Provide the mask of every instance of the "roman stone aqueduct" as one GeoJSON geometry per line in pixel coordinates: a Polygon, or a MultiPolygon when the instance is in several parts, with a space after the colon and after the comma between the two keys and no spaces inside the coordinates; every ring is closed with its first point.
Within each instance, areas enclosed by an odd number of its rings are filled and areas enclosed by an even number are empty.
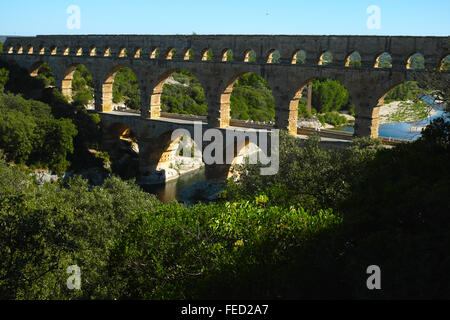
{"type": "Polygon", "coordinates": [[[357,36],[215,35],[88,35],[84,36],[60,36],[8,37],[4,45],[3,59],[15,61],[36,76],[42,63],[48,63],[55,77],[56,84],[66,96],[71,97],[73,71],[82,63],[92,74],[94,87],[95,107],[106,124],[125,123],[142,140],[152,143],[157,141],[157,136],[149,131],[157,131],[159,135],[166,131],[158,127],[171,129],[191,126],[185,121],[162,121],[160,100],[164,83],[173,72],[183,70],[191,72],[200,82],[204,88],[208,106],[207,126],[227,130],[230,126],[230,98],[235,81],[242,75],[249,72],[262,76],[267,81],[275,100],[275,128],[286,129],[293,134],[297,134],[298,102],[307,84],[320,76],[337,80],[348,89],[356,113],[355,136],[378,137],[379,110],[387,93],[394,87],[406,81],[414,80],[418,73],[427,73],[430,69],[440,68],[445,58],[450,52],[450,37],[413,37],[357,36]],[[116,72],[123,67],[129,67],[137,76],[141,94],[141,117],[112,114],[112,89],[116,72]],[[418,71],[409,69],[411,56],[418,53],[424,56],[426,70],[418,71]],[[378,59],[382,53],[389,53],[392,59],[392,67],[388,69],[378,68],[378,59]],[[349,67],[349,57],[356,52],[361,56],[361,66],[349,67]],[[331,52],[333,59],[332,64],[322,65],[322,59],[324,52],[331,52]],[[298,63],[296,56],[301,49],[306,55],[304,63],[298,63]],[[272,56],[276,49],[281,57],[278,63],[273,63],[272,56]],[[254,62],[249,61],[250,51],[256,58],[254,62]],[[206,60],[207,52],[212,52],[212,59],[206,60]],[[234,55],[232,60],[228,59],[230,51],[234,55]]]}

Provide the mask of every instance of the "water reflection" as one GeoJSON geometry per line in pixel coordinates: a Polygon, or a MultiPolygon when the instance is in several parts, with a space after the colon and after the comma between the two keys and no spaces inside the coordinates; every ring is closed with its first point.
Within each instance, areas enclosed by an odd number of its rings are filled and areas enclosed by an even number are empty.
{"type": "Polygon", "coordinates": [[[224,189],[225,176],[212,179],[207,177],[205,168],[204,167],[196,171],[181,176],[176,180],[171,181],[158,185],[148,185],[142,186],[145,191],[156,195],[161,202],[168,203],[175,200],[185,203],[187,205],[192,205],[201,202],[206,203],[211,201],[214,194],[219,192],[224,189]]]}

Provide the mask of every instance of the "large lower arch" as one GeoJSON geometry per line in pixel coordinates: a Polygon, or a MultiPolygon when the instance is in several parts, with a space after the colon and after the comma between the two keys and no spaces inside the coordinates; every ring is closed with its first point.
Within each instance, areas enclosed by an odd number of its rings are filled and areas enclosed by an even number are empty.
{"type": "Polygon", "coordinates": [[[208,110],[205,94],[202,83],[191,72],[181,69],[174,69],[166,72],[159,78],[156,84],[153,88],[150,99],[150,117],[152,119],[161,117],[161,112],[168,113],[189,115],[198,116],[207,116],[208,110]],[[176,95],[169,98],[171,99],[164,99],[166,91],[164,90],[170,90],[175,91],[176,95]]]}
{"type": "Polygon", "coordinates": [[[192,138],[190,134],[180,134],[174,135],[174,131],[168,131],[148,141],[144,141],[140,144],[141,148],[140,159],[140,166],[141,178],[144,183],[164,183],[177,177],[184,171],[188,171],[203,166],[202,155],[198,146],[192,138]]]}
{"type": "Polygon", "coordinates": [[[61,90],[63,95],[71,102],[75,101],[81,104],[86,106],[92,103],[93,99],[93,91],[92,76],[88,69],[82,64],[78,63],[73,64],[66,68],[63,79],[61,85],[61,90]]]}
{"type": "Polygon", "coordinates": [[[111,68],[102,84],[102,93],[101,110],[97,111],[105,112],[109,112],[119,108],[114,104],[117,103],[123,105],[130,109],[140,109],[140,92],[139,83],[135,72],[131,69],[123,65],[117,65],[111,68]],[[116,77],[120,72],[120,79],[119,83],[116,83],[116,77]],[[119,87],[123,84],[125,88],[119,87]]]}
{"type": "Polygon", "coordinates": [[[41,79],[44,83],[45,87],[51,87],[55,86],[55,80],[54,75],[52,69],[49,64],[45,62],[40,61],[33,64],[30,69],[30,76],[35,77],[41,79]]]}
{"type": "Polygon", "coordinates": [[[230,126],[232,120],[240,120],[248,123],[259,122],[263,124],[271,125],[275,120],[275,103],[272,92],[264,78],[257,74],[250,72],[243,72],[236,75],[230,80],[220,96],[220,127],[223,128],[230,126]],[[239,91],[234,91],[237,83],[239,91]]]}
{"type": "MultiPolygon", "coordinates": [[[[334,126],[341,126],[347,123],[347,121],[354,121],[353,115],[354,107],[351,101],[350,91],[337,79],[326,77],[314,77],[306,79],[300,86],[294,94],[290,102],[289,109],[289,131],[296,134],[298,125],[305,125],[297,120],[300,117],[319,120],[315,123],[320,125],[314,129],[327,128],[334,126]]],[[[313,122],[309,124],[315,125],[313,122]]]]}

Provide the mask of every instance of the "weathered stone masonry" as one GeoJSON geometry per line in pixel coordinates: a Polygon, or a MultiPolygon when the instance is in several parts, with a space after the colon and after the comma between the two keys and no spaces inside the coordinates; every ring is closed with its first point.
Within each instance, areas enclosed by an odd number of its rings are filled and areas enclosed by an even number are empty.
{"type": "Polygon", "coordinates": [[[55,75],[57,85],[67,97],[71,96],[73,70],[80,64],[85,65],[92,74],[94,82],[96,111],[109,112],[112,106],[112,86],[115,73],[122,67],[130,67],[138,78],[141,91],[141,117],[157,119],[160,115],[160,97],[164,81],[174,71],[184,69],[194,74],[204,87],[209,109],[208,124],[213,127],[228,127],[230,119],[230,97],[235,80],[244,73],[252,72],[265,78],[273,92],[276,108],[276,126],[296,133],[298,100],[308,82],[317,77],[327,77],[340,81],[349,91],[356,108],[355,135],[377,137],[378,133],[378,111],[386,93],[400,83],[414,79],[415,72],[407,69],[409,58],[416,53],[423,54],[428,69],[440,66],[444,57],[450,53],[450,37],[397,37],[375,36],[314,36],[256,35],[176,35],[172,36],[154,35],[107,35],[11,37],[5,41],[3,58],[15,61],[35,75],[41,63],[47,62],[55,75]],[[385,51],[392,56],[392,69],[376,69],[377,59],[385,51]],[[361,56],[362,67],[346,67],[347,58],[356,50],[361,56]],[[327,51],[333,53],[333,65],[319,66],[322,54],[327,51]],[[296,54],[300,50],[306,51],[306,64],[294,64],[296,54]],[[281,56],[281,62],[277,64],[270,63],[271,55],[277,49],[281,56]],[[256,62],[246,62],[250,49],[256,53],[256,62]],[[225,61],[227,50],[233,51],[233,61],[225,61]],[[205,62],[205,53],[210,49],[214,59],[205,62]],[[190,61],[190,51],[194,52],[194,58],[190,61]]]}

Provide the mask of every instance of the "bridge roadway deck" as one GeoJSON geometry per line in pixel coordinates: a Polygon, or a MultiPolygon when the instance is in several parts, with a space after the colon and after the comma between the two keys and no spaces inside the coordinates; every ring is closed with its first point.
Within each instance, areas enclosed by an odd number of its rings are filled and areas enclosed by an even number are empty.
{"type": "MultiPolygon", "coordinates": [[[[207,124],[206,120],[198,119],[194,117],[190,119],[186,115],[184,119],[178,118],[174,118],[178,115],[174,115],[174,117],[161,117],[157,119],[151,119],[151,121],[158,121],[176,124],[183,125],[191,125],[195,122],[202,122],[202,124],[206,126],[207,124]]],[[[328,143],[335,143],[343,145],[350,145],[351,143],[352,137],[347,134],[343,134],[342,138],[325,136],[327,134],[320,131],[316,131],[321,137],[321,142],[328,143]]],[[[125,116],[140,117],[140,114],[132,112],[118,111],[112,111],[103,113],[110,114],[120,116],[125,116]]],[[[244,131],[252,128],[249,126],[243,126],[229,126],[225,129],[229,130],[240,131],[244,131]]],[[[263,130],[269,130],[274,129],[273,126],[268,125],[264,128],[253,128],[258,131],[263,130]]],[[[304,140],[308,139],[308,134],[297,134],[296,137],[300,139],[304,140]]],[[[336,135],[340,135],[337,132],[336,135]]],[[[310,132],[313,133],[313,131],[310,132]]]]}

